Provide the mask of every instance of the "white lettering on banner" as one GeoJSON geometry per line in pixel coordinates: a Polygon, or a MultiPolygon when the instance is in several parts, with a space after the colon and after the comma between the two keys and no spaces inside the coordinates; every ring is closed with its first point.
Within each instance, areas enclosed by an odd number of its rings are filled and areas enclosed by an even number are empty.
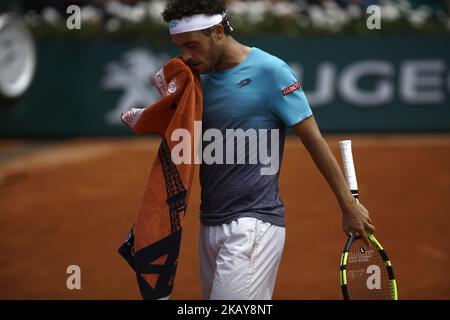
{"type": "Polygon", "coordinates": [[[365,106],[373,106],[385,104],[392,100],[394,96],[394,87],[390,80],[379,80],[373,90],[363,90],[358,87],[358,82],[363,78],[367,76],[380,76],[388,79],[394,75],[394,68],[389,63],[382,61],[362,61],[351,65],[344,69],[340,77],[339,86],[342,97],[347,101],[356,105],[365,106]]]}
{"type": "MultiPolygon", "coordinates": [[[[335,93],[334,81],[337,72],[336,68],[332,63],[328,62],[324,62],[319,64],[317,68],[317,75],[315,81],[315,90],[306,92],[305,93],[310,104],[314,107],[320,107],[327,104],[331,103],[334,97],[335,93]]],[[[303,70],[301,66],[296,63],[292,63],[290,66],[295,74],[296,74],[298,79],[303,83],[303,70]]]]}
{"type": "Polygon", "coordinates": [[[320,104],[328,104],[333,100],[335,92],[333,80],[336,76],[337,71],[335,66],[331,63],[321,63],[318,68],[318,76],[316,82],[316,88],[320,88],[316,92],[312,93],[311,100],[312,104],[315,101],[320,104]]]}
{"type": "Polygon", "coordinates": [[[423,61],[406,61],[402,63],[400,70],[400,96],[407,102],[411,104],[423,104],[421,103],[437,104],[442,103],[445,99],[445,93],[444,95],[445,86],[444,82],[445,78],[446,65],[444,61],[436,60],[428,60],[423,61]]]}
{"type": "Polygon", "coordinates": [[[262,129],[258,130],[254,129],[249,129],[245,131],[242,129],[226,129],[225,134],[219,130],[214,128],[208,129],[202,133],[201,129],[202,121],[195,121],[194,126],[194,138],[187,129],[181,128],[175,129],[171,135],[171,141],[175,141],[178,143],[171,149],[171,159],[176,164],[206,163],[207,165],[224,163],[223,155],[224,141],[226,153],[225,164],[248,164],[253,165],[260,164],[266,166],[260,168],[261,175],[275,175],[279,170],[280,161],[279,148],[279,129],[262,129]],[[213,141],[205,146],[202,153],[200,141],[207,142],[213,141]],[[199,150],[198,154],[193,160],[191,150],[199,150]],[[268,131],[270,131],[270,149],[267,148],[268,131]],[[200,148],[195,147],[198,144],[200,148]],[[270,155],[267,153],[270,150],[270,155]]]}
{"type": "MultiPolygon", "coordinates": [[[[305,93],[312,108],[319,108],[332,103],[338,96],[350,105],[357,107],[381,107],[393,103],[396,97],[395,93],[398,92],[398,99],[405,104],[410,105],[425,104],[423,105],[443,104],[448,97],[446,92],[450,92],[450,76],[448,65],[442,60],[436,59],[434,60],[405,60],[400,62],[398,66],[391,62],[383,60],[368,60],[356,61],[347,65],[339,72],[334,64],[326,61],[318,64],[315,79],[315,87],[311,91],[304,89],[305,93]],[[364,79],[377,78],[374,88],[366,89],[360,88],[360,84],[364,79]]],[[[304,78],[302,66],[294,62],[291,66],[298,79],[307,84],[308,80],[304,78]]]]}

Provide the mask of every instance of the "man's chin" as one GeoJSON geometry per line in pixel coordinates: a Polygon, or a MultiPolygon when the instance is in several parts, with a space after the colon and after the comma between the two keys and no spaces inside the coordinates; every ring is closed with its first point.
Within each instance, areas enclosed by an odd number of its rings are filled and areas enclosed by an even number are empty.
{"type": "Polygon", "coordinates": [[[192,66],[192,65],[189,66],[193,72],[200,74],[205,74],[211,72],[211,71],[206,65],[202,64],[192,66]]]}
{"type": "Polygon", "coordinates": [[[205,74],[211,72],[211,71],[207,66],[203,64],[201,64],[191,67],[192,70],[197,73],[201,74],[205,74]]]}

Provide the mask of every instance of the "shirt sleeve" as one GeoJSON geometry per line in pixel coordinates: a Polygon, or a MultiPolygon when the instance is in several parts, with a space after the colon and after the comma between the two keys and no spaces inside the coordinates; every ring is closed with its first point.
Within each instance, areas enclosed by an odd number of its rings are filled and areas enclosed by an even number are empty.
{"type": "Polygon", "coordinates": [[[279,119],[288,127],[290,127],[300,122],[306,118],[311,116],[312,112],[307,99],[300,84],[290,67],[284,63],[278,68],[273,77],[273,88],[270,95],[270,100],[268,104],[270,114],[279,119]]]}

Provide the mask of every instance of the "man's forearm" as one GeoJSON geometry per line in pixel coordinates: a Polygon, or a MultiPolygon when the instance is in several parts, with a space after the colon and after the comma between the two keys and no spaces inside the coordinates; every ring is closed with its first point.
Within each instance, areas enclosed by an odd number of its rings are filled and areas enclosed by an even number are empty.
{"type": "Polygon", "coordinates": [[[345,233],[353,232],[362,237],[366,244],[370,246],[370,242],[365,232],[367,230],[372,233],[375,229],[372,223],[366,208],[356,202],[346,184],[343,174],[337,161],[330,149],[327,143],[322,136],[313,116],[299,123],[294,128],[297,134],[301,139],[316,165],[336,195],[342,211],[343,225],[343,229],[345,233]]]}
{"type": "Polygon", "coordinates": [[[302,141],[312,158],[318,168],[335,194],[341,207],[345,207],[355,201],[347,187],[344,177],[337,161],[330,149],[327,143],[322,136],[313,116],[305,120],[294,127],[295,131],[302,141]]]}
{"type": "Polygon", "coordinates": [[[354,200],[346,185],[344,177],[337,161],[324,138],[320,136],[321,137],[315,137],[313,141],[304,141],[304,144],[316,165],[334,192],[341,206],[341,208],[353,202],[354,200]]]}

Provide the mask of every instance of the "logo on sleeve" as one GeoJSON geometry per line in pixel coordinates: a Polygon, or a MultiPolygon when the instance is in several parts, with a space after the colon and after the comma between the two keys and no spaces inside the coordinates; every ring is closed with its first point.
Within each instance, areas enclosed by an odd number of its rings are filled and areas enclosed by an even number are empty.
{"type": "Polygon", "coordinates": [[[295,82],[295,83],[283,89],[282,90],[283,95],[287,95],[290,94],[295,91],[301,88],[301,86],[299,82],[295,82]]]}

